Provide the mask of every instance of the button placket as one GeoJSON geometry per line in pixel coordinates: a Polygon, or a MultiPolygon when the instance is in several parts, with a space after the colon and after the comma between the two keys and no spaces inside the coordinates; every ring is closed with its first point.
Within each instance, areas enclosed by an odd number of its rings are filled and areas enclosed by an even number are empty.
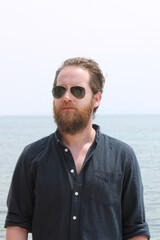
{"type": "Polygon", "coordinates": [[[79,220],[80,202],[81,196],[80,198],[81,187],[79,187],[79,182],[81,182],[77,173],[74,161],[72,154],[69,149],[65,146],[63,144],[62,150],[66,166],[67,166],[68,170],[69,178],[71,182],[72,195],[71,206],[71,211],[70,226],[71,238],[69,239],[73,240],[78,239],[78,234],[79,220]]]}
{"type": "Polygon", "coordinates": [[[66,147],[64,150],[67,154],[68,150],[66,147]]]}
{"type": "Polygon", "coordinates": [[[82,178],[83,180],[82,176],[80,176],[78,175],[76,180],[75,183],[72,194],[72,199],[71,216],[72,216],[71,219],[71,226],[70,230],[73,234],[71,240],[79,239],[78,238],[79,221],[80,209],[80,203],[81,199],[80,195],[82,186],[82,178]]]}
{"type": "Polygon", "coordinates": [[[72,169],[69,171],[73,174],[75,172],[74,169],[72,169]]]}

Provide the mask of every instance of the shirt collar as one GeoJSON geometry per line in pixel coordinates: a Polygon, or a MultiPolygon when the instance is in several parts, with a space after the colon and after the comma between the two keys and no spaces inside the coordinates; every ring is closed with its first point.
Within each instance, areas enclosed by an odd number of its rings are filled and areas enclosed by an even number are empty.
{"type": "MultiPolygon", "coordinates": [[[[98,142],[100,137],[100,127],[101,126],[94,124],[91,126],[95,129],[96,133],[95,141],[98,142]]],[[[58,128],[55,133],[55,136],[56,142],[61,142],[61,135],[58,130],[58,128]]]]}

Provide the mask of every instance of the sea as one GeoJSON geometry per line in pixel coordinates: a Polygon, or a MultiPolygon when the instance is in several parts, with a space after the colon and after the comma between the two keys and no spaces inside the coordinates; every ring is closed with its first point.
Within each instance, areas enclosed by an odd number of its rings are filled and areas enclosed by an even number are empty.
{"type": "MultiPolygon", "coordinates": [[[[146,218],[149,225],[152,240],[160,240],[160,115],[96,115],[93,122],[100,125],[102,132],[108,135],[121,140],[129,144],[134,150],[138,159],[141,171],[144,189],[144,197],[146,214],[146,218]]],[[[5,231],[4,226],[7,209],[6,204],[8,192],[14,168],[20,154],[26,145],[32,142],[50,134],[56,130],[56,126],[52,117],[53,116],[1,116],[0,119],[0,238],[1,240],[5,239],[5,231]]],[[[28,239],[32,239],[31,235],[30,233],[28,239]]]]}

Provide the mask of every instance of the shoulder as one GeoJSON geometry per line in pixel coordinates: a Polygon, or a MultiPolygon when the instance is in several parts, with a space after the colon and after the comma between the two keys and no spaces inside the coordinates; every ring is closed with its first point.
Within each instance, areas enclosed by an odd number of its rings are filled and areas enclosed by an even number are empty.
{"type": "Polygon", "coordinates": [[[120,140],[109,136],[104,134],[101,134],[100,141],[99,143],[101,151],[100,151],[103,156],[105,156],[104,159],[108,158],[107,159],[107,160],[111,165],[116,166],[114,165],[120,166],[124,169],[135,168],[137,168],[138,163],[137,160],[135,153],[132,147],[126,143],[120,140]],[[102,153],[103,151],[103,155],[102,153]]]}
{"type": "Polygon", "coordinates": [[[127,154],[133,154],[134,152],[133,148],[131,146],[124,142],[118,139],[112,137],[105,134],[101,133],[101,142],[102,142],[104,146],[108,147],[111,151],[119,152],[127,154]]]}
{"type": "Polygon", "coordinates": [[[51,146],[53,147],[54,145],[54,133],[50,135],[40,139],[36,141],[31,143],[26,146],[25,147],[21,155],[21,157],[27,159],[28,162],[30,162],[34,159],[39,159],[45,154],[48,152],[51,146]]]}
{"type": "Polygon", "coordinates": [[[94,127],[96,131],[97,135],[96,133],[96,142],[97,140],[99,147],[100,145],[101,150],[106,150],[108,153],[108,151],[115,152],[119,152],[127,154],[133,154],[134,152],[132,147],[126,143],[120,140],[105,134],[101,132],[100,127],[98,125],[94,125],[94,127]]]}
{"type": "Polygon", "coordinates": [[[33,142],[27,145],[24,149],[25,152],[29,152],[33,150],[35,151],[35,150],[40,148],[41,146],[42,148],[45,147],[47,144],[48,146],[48,144],[53,137],[54,134],[51,134],[51,135],[44,137],[33,142]]]}

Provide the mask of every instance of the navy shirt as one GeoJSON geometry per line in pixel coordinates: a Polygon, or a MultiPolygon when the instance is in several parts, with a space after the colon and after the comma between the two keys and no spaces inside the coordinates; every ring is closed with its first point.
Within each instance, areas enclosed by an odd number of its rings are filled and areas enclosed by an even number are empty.
{"type": "Polygon", "coordinates": [[[22,153],[17,163],[13,176],[8,198],[8,213],[6,219],[5,227],[10,226],[17,226],[28,229],[33,234],[33,240],[122,240],[126,240],[135,236],[149,236],[149,230],[145,218],[143,196],[143,189],[139,167],[134,153],[131,147],[124,143],[101,133],[98,126],[94,125],[96,132],[96,138],[88,152],[81,170],[77,176],[75,164],[70,150],[64,146],[61,142],[60,136],[57,131],[53,134],[27,146],[22,153]]]}

